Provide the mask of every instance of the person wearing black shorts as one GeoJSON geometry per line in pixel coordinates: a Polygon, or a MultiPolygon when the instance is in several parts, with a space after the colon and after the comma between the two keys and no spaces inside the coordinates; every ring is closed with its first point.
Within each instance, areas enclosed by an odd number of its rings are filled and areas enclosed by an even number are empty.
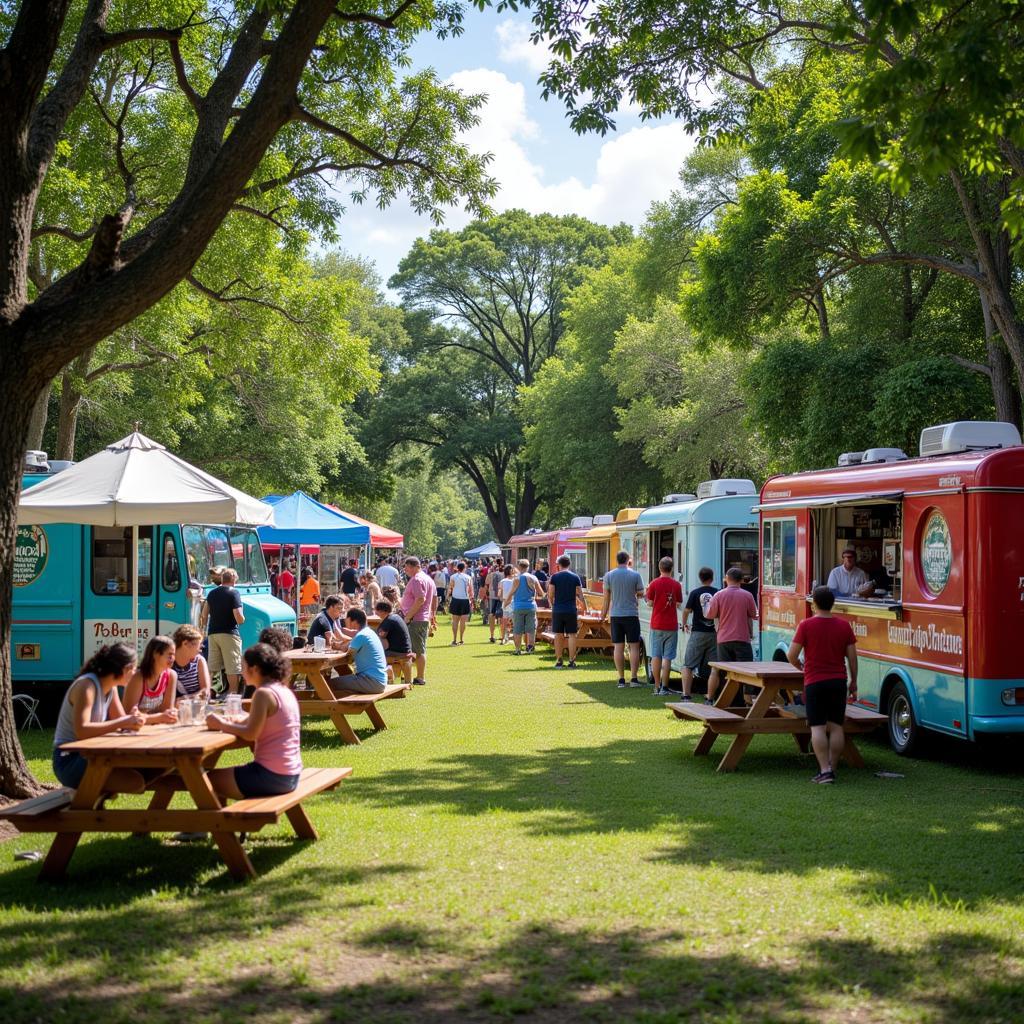
{"type": "Polygon", "coordinates": [[[575,667],[578,627],[578,610],[585,609],[581,578],[570,569],[571,561],[568,555],[561,555],[557,561],[559,568],[547,581],[546,590],[552,611],[551,628],[554,637],[555,669],[564,668],[563,649],[568,648],[568,667],[575,667]]]}
{"type": "Polygon", "coordinates": [[[856,640],[848,621],[831,614],[835,599],[831,589],[823,586],[815,588],[812,597],[813,616],[800,622],[787,654],[788,661],[796,668],[800,668],[800,654],[803,653],[804,699],[812,746],[819,765],[819,772],[811,781],[820,784],[832,784],[835,780],[835,768],[845,745],[844,724],[848,691],[851,700],[857,699],[857,669],[856,640]],[[847,670],[849,674],[849,684],[847,688],[847,670]]]}
{"type": "Polygon", "coordinates": [[[628,643],[631,675],[629,686],[638,687],[642,685],[637,678],[641,636],[638,599],[645,594],[646,585],[642,576],[628,566],[629,556],[628,551],[622,550],[616,555],[617,567],[605,575],[603,582],[604,596],[601,614],[601,621],[610,620],[610,629],[613,646],[613,658],[619,677],[617,685],[621,688],[626,686],[624,675],[625,647],[628,643]]]}

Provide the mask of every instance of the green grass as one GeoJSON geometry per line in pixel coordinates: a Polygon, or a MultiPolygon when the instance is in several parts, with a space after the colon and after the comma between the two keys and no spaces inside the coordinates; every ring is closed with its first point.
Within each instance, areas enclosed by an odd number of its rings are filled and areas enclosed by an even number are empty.
{"type": "MultiPolygon", "coordinates": [[[[715,775],[716,760],[691,757],[699,728],[674,720],[648,690],[617,690],[608,662],[588,658],[578,671],[552,672],[550,655],[513,658],[474,622],[465,648],[449,649],[444,623],[431,652],[427,687],[383,707],[390,729],[380,735],[361,730],[362,746],[342,747],[328,721],[311,720],[303,736],[303,756],[309,765],[353,765],[356,774],[337,791],[309,803],[321,841],[296,843],[285,823],[250,838],[249,851],[260,878],[242,886],[229,881],[212,845],[177,846],[166,840],[94,836],[83,839],[63,885],[37,884],[38,865],[12,861],[17,850],[45,848],[44,837],[28,835],[0,845],[0,1021],[377,1022],[468,1020],[699,1022],[1018,1022],[1024,1018],[1021,774],[966,747],[948,746],[926,760],[900,760],[875,740],[860,742],[870,769],[843,772],[835,788],[811,786],[812,762],[786,737],[758,737],[735,775],[715,775]],[[881,767],[905,773],[905,779],[877,779],[881,767]]],[[[49,735],[25,739],[37,776],[49,779],[49,735]]]]}

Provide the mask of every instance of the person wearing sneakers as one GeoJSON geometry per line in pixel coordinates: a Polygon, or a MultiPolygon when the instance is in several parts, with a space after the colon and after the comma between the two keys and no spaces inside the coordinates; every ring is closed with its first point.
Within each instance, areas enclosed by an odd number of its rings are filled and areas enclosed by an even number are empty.
{"type": "Polygon", "coordinates": [[[638,688],[641,684],[637,678],[639,662],[641,634],[638,599],[646,592],[643,576],[628,566],[629,552],[622,550],[617,553],[617,568],[606,574],[603,581],[604,593],[601,615],[602,622],[610,619],[610,627],[614,661],[618,674],[618,687],[625,687],[624,668],[625,644],[629,644],[630,685],[638,688]]]}
{"type": "Polygon", "coordinates": [[[499,557],[488,573],[484,586],[487,597],[487,607],[489,614],[489,643],[495,643],[495,628],[500,630],[502,619],[502,581],[505,577],[502,559],[499,557]]]}
{"type": "Polygon", "coordinates": [[[436,618],[437,604],[437,592],[433,580],[423,571],[418,556],[408,556],[403,566],[409,579],[401,599],[400,611],[409,628],[410,640],[415,660],[416,673],[413,679],[414,685],[425,685],[425,670],[430,623],[436,618]]]}
{"type": "Polygon", "coordinates": [[[506,644],[510,640],[513,627],[511,605],[511,594],[516,582],[516,575],[514,567],[510,564],[505,566],[503,579],[501,580],[500,589],[502,603],[501,616],[501,645],[506,644]]]}
{"type": "MultiPolygon", "coordinates": [[[[717,620],[717,660],[722,662],[753,661],[752,637],[757,617],[757,609],[753,597],[741,587],[743,574],[739,568],[733,566],[725,574],[726,587],[714,594],[704,614],[705,619],[717,620]]],[[[718,672],[713,670],[708,688],[708,703],[713,702],[718,682],[718,672]]]]}
{"type": "Polygon", "coordinates": [[[525,653],[533,653],[534,649],[537,624],[537,599],[543,597],[543,591],[535,576],[529,571],[530,565],[528,559],[520,559],[517,563],[519,573],[515,580],[508,603],[512,606],[514,655],[521,654],[521,646],[525,640],[525,653]]]}
{"type": "Polygon", "coordinates": [[[456,564],[456,572],[450,577],[447,587],[447,601],[451,616],[452,639],[451,646],[464,645],[464,632],[471,613],[474,591],[472,579],[465,571],[466,567],[465,563],[461,561],[456,564]]]}
{"type": "Polygon", "coordinates": [[[801,621],[787,652],[787,660],[796,668],[800,668],[800,654],[803,653],[804,688],[807,722],[811,732],[811,744],[819,765],[819,773],[811,779],[816,784],[832,784],[835,780],[835,768],[845,746],[844,725],[847,697],[856,700],[858,666],[855,637],[848,621],[832,615],[835,597],[829,586],[818,586],[812,593],[813,616],[801,621]]]}
{"type": "Polygon", "coordinates": [[[666,556],[659,560],[660,576],[649,585],[646,592],[646,600],[651,609],[651,656],[656,696],[668,695],[671,664],[676,656],[679,624],[679,610],[683,597],[681,585],[672,575],[674,566],[672,558],[666,556]]]}
{"type": "Polygon", "coordinates": [[[557,560],[558,570],[547,581],[547,591],[551,607],[551,627],[554,638],[555,668],[563,668],[563,648],[568,648],[568,667],[575,667],[578,625],[577,612],[584,613],[586,608],[580,576],[570,570],[571,558],[563,553],[557,560]]]}
{"type": "MultiPolygon", "coordinates": [[[[690,701],[694,677],[708,678],[710,672],[708,662],[717,656],[717,639],[714,622],[707,619],[703,614],[711,599],[719,591],[712,585],[714,576],[713,569],[705,566],[698,571],[699,586],[689,592],[682,615],[682,628],[689,636],[684,655],[684,665],[682,673],[683,696],[682,701],[690,701]],[[692,627],[689,621],[692,614],[692,627]]],[[[713,693],[714,689],[708,681],[709,693],[713,693]]]]}

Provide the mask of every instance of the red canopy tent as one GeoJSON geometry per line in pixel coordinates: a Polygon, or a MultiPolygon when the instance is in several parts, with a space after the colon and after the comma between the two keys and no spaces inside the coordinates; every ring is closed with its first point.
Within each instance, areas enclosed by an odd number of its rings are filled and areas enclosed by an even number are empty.
{"type": "Polygon", "coordinates": [[[341,509],[336,506],[330,504],[326,506],[358,524],[368,526],[371,533],[370,543],[372,548],[404,548],[404,536],[396,532],[364,519],[348,511],[341,509]]]}

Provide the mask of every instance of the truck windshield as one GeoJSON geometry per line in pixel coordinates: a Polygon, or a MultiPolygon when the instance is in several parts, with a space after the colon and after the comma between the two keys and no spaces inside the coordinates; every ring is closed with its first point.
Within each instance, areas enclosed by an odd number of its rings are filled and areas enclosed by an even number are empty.
{"type": "Polygon", "coordinates": [[[243,585],[266,584],[269,580],[265,562],[256,532],[249,528],[233,528],[218,526],[184,525],[182,532],[190,576],[205,585],[212,582],[210,572],[215,567],[233,567],[238,574],[238,582],[243,585]]]}

